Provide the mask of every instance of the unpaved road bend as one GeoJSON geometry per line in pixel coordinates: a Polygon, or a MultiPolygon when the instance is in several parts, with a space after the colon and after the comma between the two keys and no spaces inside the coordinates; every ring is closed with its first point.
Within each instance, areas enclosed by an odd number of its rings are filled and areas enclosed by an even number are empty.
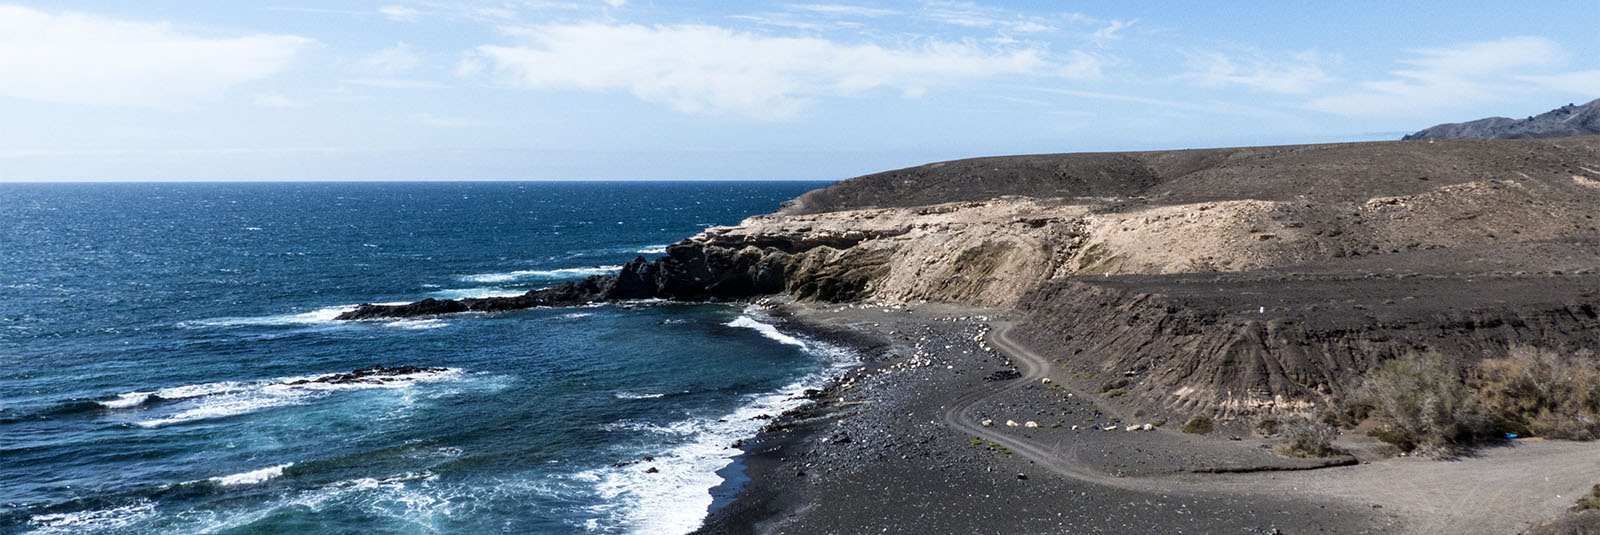
{"type": "MultiPolygon", "coordinates": [[[[1451,461],[1399,457],[1365,464],[1305,471],[1234,474],[1183,474],[1141,477],[1116,477],[1076,460],[1070,449],[1082,446],[1081,441],[1046,443],[1003,426],[982,426],[974,407],[982,401],[1036,384],[1052,372],[1047,359],[1010,338],[1014,323],[994,320],[987,338],[994,347],[1012,360],[1022,375],[1018,380],[989,382],[953,400],[941,411],[940,420],[954,429],[1002,445],[1049,472],[1088,483],[1120,489],[1188,493],[1223,493],[1280,497],[1299,496],[1314,500],[1335,500],[1356,506],[1383,507],[1402,518],[1409,534],[1515,533],[1538,521],[1560,514],[1600,479],[1600,444],[1562,441],[1518,441],[1514,446],[1485,449],[1470,457],[1451,461]]],[[[1172,432],[1159,429],[1152,434],[1172,432]]]]}

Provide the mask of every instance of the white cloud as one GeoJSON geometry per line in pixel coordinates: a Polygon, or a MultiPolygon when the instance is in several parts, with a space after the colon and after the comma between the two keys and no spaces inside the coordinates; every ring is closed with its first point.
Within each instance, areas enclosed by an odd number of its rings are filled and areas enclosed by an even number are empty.
{"type": "Polygon", "coordinates": [[[687,25],[675,26],[608,25],[595,23],[533,27],[513,32],[529,41],[523,46],[478,46],[479,59],[467,59],[458,70],[467,74],[477,69],[475,61],[484,61],[504,83],[532,89],[626,90],[642,100],[663,104],[681,112],[733,114],[768,120],[790,118],[819,97],[857,94],[886,87],[913,97],[930,86],[961,80],[1012,74],[1049,73],[1054,66],[1072,73],[1098,71],[1084,66],[1093,56],[1072,57],[1066,67],[1052,65],[1041,51],[1032,49],[997,50],[969,43],[929,42],[915,47],[889,48],[871,44],[850,45],[817,38],[766,37],[712,26],[687,25]]]}
{"type": "Polygon", "coordinates": [[[972,28],[994,29],[1018,33],[1034,33],[1055,30],[1056,28],[1038,19],[1009,13],[998,9],[979,5],[971,2],[951,1],[929,2],[921,15],[932,20],[948,24],[972,28]]]}
{"type": "Polygon", "coordinates": [[[354,85],[387,89],[437,89],[450,87],[449,85],[433,81],[401,78],[356,78],[345,82],[354,85]]]}
{"type": "Polygon", "coordinates": [[[252,100],[252,104],[259,107],[272,108],[289,108],[298,105],[295,101],[281,95],[275,94],[258,94],[252,100]]]}
{"type": "Polygon", "coordinates": [[[1091,39],[1098,45],[1104,47],[1112,41],[1122,38],[1118,33],[1127,28],[1135,24],[1137,20],[1112,20],[1104,23],[1105,25],[1091,34],[1091,39]]]}
{"type": "Polygon", "coordinates": [[[271,76],[285,70],[299,53],[316,42],[299,36],[263,34],[230,38],[195,37],[178,33],[165,23],[131,22],[72,12],[53,14],[19,6],[0,5],[0,97],[78,104],[142,106],[160,106],[215,97],[234,85],[271,76]]]}
{"type": "Polygon", "coordinates": [[[1595,96],[1600,96],[1600,70],[1587,70],[1548,75],[1539,75],[1519,76],[1517,79],[1558,91],[1595,96]]]}
{"type": "Polygon", "coordinates": [[[601,0],[606,4],[614,8],[620,7],[626,4],[628,0],[601,0]]]}
{"type": "Polygon", "coordinates": [[[360,66],[363,72],[387,75],[395,74],[413,70],[421,66],[424,60],[413,48],[402,42],[392,46],[378,51],[362,59],[360,66]]]}
{"type": "Polygon", "coordinates": [[[469,117],[449,116],[438,115],[427,113],[416,113],[411,117],[414,122],[427,126],[442,128],[466,128],[492,126],[493,122],[469,117]]]}
{"type": "Polygon", "coordinates": [[[784,6],[791,10],[809,12],[832,16],[867,17],[879,17],[898,14],[899,12],[894,10],[841,4],[793,4],[784,6]]]}
{"type": "Polygon", "coordinates": [[[1321,68],[1322,58],[1315,53],[1303,52],[1286,61],[1270,61],[1258,55],[1236,59],[1220,52],[1190,53],[1189,62],[1190,72],[1179,76],[1205,86],[1243,86],[1253,90],[1277,93],[1304,94],[1328,82],[1334,78],[1321,68]]]}
{"type": "Polygon", "coordinates": [[[1572,90],[1594,87],[1583,72],[1550,73],[1538,71],[1563,64],[1567,56],[1556,43],[1543,37],[1526,36],[1483,42],[1470,43],[1451,48],[1414,50],[1415,57],[1399,62],[1410,67],[1390,72],[1393,78],[1362,83],[1359,90],[1314,99],[1306,105],[1313,110],[1346,115],[1370,115],[1374,116],[1417,115],[1489,101],[1504,95],[1520,93],[1537,87],[1572,90]]]}
{"type": "Polygon", "coordinates": [[[389,5],[378,8],[378,12],[391,20],[402,22],[411,22],[417,20],[422,13],[421,11],[401,5],[389,5]]]}

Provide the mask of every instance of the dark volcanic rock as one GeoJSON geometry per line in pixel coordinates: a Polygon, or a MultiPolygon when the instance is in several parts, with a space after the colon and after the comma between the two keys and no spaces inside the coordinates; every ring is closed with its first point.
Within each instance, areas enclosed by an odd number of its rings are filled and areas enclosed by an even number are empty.
{"type": "Polygon", "coordinates": [[[591,276],[581,281],[564,283],[551,288],[530,291],[522,295],[507,297],[473,298],[454,300],[427,299],[403,305],[385,305],[363,304],[336,317],[335,320],[364,320],[389,319],[436,315],[473,311],[482,312],[493,312],[524,309],[540,306],[573,306],[607,298],[607,291],[615,285],[616,275],[591,276]]]}
{"type": "Polygon", "coordinates": [[[1600,99],[1581,105],[1570,104],[1542,114],[1519,120],[1503,117],[1492,117],[1468,122],[1437,125],[1403,137],[1404,140],[1473,138],[1484,139],[1513,139],[1562,137],[1600,134],[1600,99]]]}
{"type": "Polygon", "coordinates": [[[287,382],[282,384],[289,385],[294,385],[318,383],[325,384],[344,384],[379,383],[390,380],[395,377],[428,373],[443,373],[449,369],[438,367],[410,366],[387,367],[379,365],[369,367],[358,369],[348,373],[339,373],[322,376],[311,379],[305,379],[287,382]]]}

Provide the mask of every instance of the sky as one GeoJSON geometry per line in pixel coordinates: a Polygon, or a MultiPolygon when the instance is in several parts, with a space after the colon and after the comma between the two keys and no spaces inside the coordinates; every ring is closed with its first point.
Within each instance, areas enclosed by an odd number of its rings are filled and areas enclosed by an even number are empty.
{"type": "Polygon", "coordinates": [[[1556,2],[1268,2],[951,1],[731,2],[619,0],[391,1],[269,1],[0,2],[0,181],[169,180],[442,180],[837,179],[936,161],[1001,154],[1150,150],[1393,139],[1434,124],[1497,116],[1522,117],[1600,97],[1600,1],[1556,2]]]}

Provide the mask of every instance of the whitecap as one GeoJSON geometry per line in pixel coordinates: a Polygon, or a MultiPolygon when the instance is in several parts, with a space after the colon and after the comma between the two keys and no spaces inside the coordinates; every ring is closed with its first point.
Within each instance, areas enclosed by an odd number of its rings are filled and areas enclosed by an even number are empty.
{"type": "Polygon", "coordinates": [[[649,399],[657,399],[665,396],[665,394],[659,393],[639,393],[623,391],[613,392],[613,396],[618,399],[632,400],[649,399]]]}
{"type": "Polygon", "coordinates": [[[120,530],[155,515],[155,504],[147,500],[141,500],[137,503],[113,508],[65,513],[57,513],[31,516],[27,522],[37,528],[36,533],[85,533],[120,530]]]}
{"type": "Polygon", "coordinates": [[[613,265],[576,268],[569,268],[545,270],[522,270],[461,276],[459,279],[464,281],[486,283],[495,283],[526,279],[559,279],[576,278],[615,273],[621,270],[623,266],[613,265]]]}
{"type": "Polygon", "coordinates": [[[148,414],[146,418],[133,423],[144,428],[155,428],[173,424],[241,415],[275,407],[302,404],[324,397],[331,392],[353,390],[406,388],[416,384],[457,379],[464,374],[460,369],[446,368],[441,371],[423,371],[409,374],[377,375],[353,381],[327,382],[338,374],[330,374],[284,377],[248,383],[240,382],[223,382],[181,386],[155,390],[153,395],[162,399],[178,401],[169,407],[162,405],[158,414],[148,414]]]}
{"type": "MultiPolygon", "coordinates": [[[[238,391],[246,387],[245,383],[227,381],[223,382],[207,383],[164,388],[154,391],[152,395],[165,400],[178,400],[238,391]]],[[[128,396],[136,393],[122,394],[128,396]]]]}
{"type": "MultiPolygon", "coordinates": [[[[226,317],[195,321],[179,322],[180,327],[285,326],[308,325],[331,325],[350,324],[334,319],[341,314],[354,310],[358,305],[348,304],[319,308],[308,312],[251,317],[226,317]]],[[[389,302],[373,303],[382,306],[396,306],[409,304],[413,301],[397,301],[389,302]]]]}
{"type": "Polygon", "coordinates": [[[226,317],[190,322],[182,322],[180,326],[229,327],[234,326],[281,326],[327,324],[335,323],[338,315],[354,309],[356,305],[343,305],[339,306],[320,308],[309,312],[252,317],[226,317]]]}
{"type": "Polygon", "coordinates": [[[225,486],[250,485],[262,483],[281,476],[286,468],[290,467],[294,463],[286,463],[278,465],[247,472],[225,476],[209,478],[209,480],[219,485],[225,486]]]}
{"type": "Polygon", "coordinates": [[[154,392],[131,392],[119,395],[115,400],[98,401],[98,403],[104,407],[112,409],[125,409],[138,406],[148,401],[154,392]]]}
{"type": "Polygon", "coordinates": [[[565,319],[579,319],[592,316],[594,314],[589,312],[573,312],[564,314],[561,317],[565,319]]]}
{"type": "Polygon", "coordinates": [[[437,319],[409,319],[405,320],[400,320],[384,323],[385,326],[410,330],[427,330],[445,327],[449,325],[447,322],[437,319]]]}
{"type": "Polygon", "coordinates": [[[654,245],[652,246],[648,246],[634,251],[639,254],[662,254],[666,253],[667,245],[654,245]]]}
{"type": "Polygon", "coordinates": [[[511,289],[499,287],[478,287],[471,288],[445,289],[429,292],[428,296],[440,299],[457,299],[503,297],[509,297],[522,295],[528,291],[524,289],[511,289]]]}
{"type": "Polygon", "coordinates": [[[771,324],[761,322],[749,315],[742,315],[724,325],[732,327],[748,328],[756,331],[768,338],[784,344],[793,345],[803,349],[807,348],[807,343],[800,339],[783,333],[771,324]]]}

